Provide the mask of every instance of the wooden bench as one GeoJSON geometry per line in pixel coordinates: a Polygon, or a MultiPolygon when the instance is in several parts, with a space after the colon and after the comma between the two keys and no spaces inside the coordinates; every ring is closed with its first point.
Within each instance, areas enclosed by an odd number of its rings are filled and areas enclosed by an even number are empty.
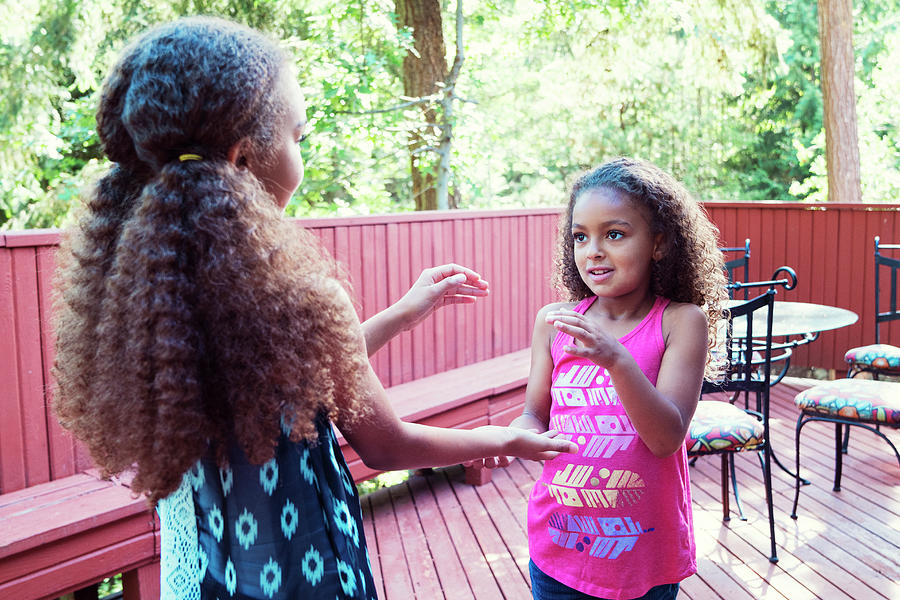
{"type": "MultiPolygon", "coordinates": [[[[530,363],[530,348],[439,373],[388,388],[387,392],[396,413],[404,421],[451,428],[470,429],[484,425],[508,425],[513,419],[521,414],[530,363]]],[[[352,475],[357,482],[369,479],[380,472],[366,466],[345,440],[339,435],[339,442],[352,475]]],[[[482,484],[490,481],[491,469],[466,469],[466,481],[473,484],[482,484]]]]}
{"type": "Polygon", "coordinates": [[[124,600],[159,598],[159,557],[158,522],[143,498],[134,498],[128,487],[118,482],[102,480],[91,470],[0,495],[0,597],[21,600],[50,599],[84,588],[115,574],[123,573],[124,600]]]}

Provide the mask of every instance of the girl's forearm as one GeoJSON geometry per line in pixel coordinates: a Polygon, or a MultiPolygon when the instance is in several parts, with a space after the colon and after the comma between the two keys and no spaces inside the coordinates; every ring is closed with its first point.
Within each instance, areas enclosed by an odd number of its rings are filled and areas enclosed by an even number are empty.
{"type": "Polygon", "coordinates": [[[514,456],[530,460],[542,460],[552,458],[562,451],[571,452],[578,450],[571,443],[561,439],[553,439],[513,428],[487,425],[471,430],[449,429],[405,422],[401,422],[399,429],[391,439],[392,443],[381,444],[378,449],[360,456],[367,466],[382,470],[390,470],[451,465],[493,456],[514,456]]]}
{"type": "Polygon", "coordinates": [[[641,439],[656,456],[667,456],[677,451],[683,443],[690,420],[690,415],[684,415],[679,407],[656,388],[645,376],[636,362],[632,360],[632,364],[617,365],[608,371],[618,396],[631,422],[641,439]]]}
{"type": "Polygon", "coordinates": [[[409,318],[402,306],[395,303],[365,321],[361,325],[366,340],[366,350],[369,357],[373,355],[395,336],[408,328],[409,324],[409,318]]]}
{"type": "Polygon", "coordinates": [[[390,470],[445,466],[500,453],[509,437],[493,428],[482,427],[472,430],[464,430],[437,428],[414,423],[401,422],[400,429],[390,443],[385,443],[376,456],[371,454],[361,457],[369,467],[385,470],[390,470]]]}

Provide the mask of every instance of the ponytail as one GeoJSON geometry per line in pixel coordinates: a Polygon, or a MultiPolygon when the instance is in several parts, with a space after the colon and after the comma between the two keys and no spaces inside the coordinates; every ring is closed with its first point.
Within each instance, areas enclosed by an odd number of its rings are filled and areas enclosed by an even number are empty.
{"type": "Polygon", "coordinates": [[[86,408],[83,400],[90,397],[94,378],[93,356],[98,344],[97,325],[100,319],[99,306],[106,293],[105,278],[110,271],[124,222],[130,215],[146,177],[115,164],[112,169],[98,181],[88,203],[73,229],[64,235],[58,255],[58,266],[54,283],[57,347],[53,373],[60,392],[54,398],[54,409],[64,426],[82,422],[86,408]],[[82,400],[78,402],[59,402],[60,396],[82,400]]]}

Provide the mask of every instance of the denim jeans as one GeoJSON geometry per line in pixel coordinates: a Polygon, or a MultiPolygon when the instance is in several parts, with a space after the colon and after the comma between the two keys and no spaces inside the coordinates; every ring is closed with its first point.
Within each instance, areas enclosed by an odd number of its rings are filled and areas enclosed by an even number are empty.
{"type": "MultiPolygon", "coordinates": [[[[534,600],[597,600],[596,596],[591,596],[573,589],[559,582],[542,572],[533,562],[529,560],[529,567],[532,584],[532,595],[534,600]]],[[[675,600],[679,590],[679,583],[658,585],[652,588],[644,595],[634,600],[675,600]]]]}

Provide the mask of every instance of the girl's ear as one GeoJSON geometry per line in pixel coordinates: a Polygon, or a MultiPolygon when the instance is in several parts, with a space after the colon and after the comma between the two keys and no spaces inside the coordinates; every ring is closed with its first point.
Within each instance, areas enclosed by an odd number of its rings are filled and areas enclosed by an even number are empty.
{"type": "Polygon", "coordinates": [[[654,239],[654,246],[652,256],[652,261],[658,261],[662,259],[665,254],[666,247],[665,242],[665,237],[663,233],[657,233],[654,239]]]}
{"type": "Polygon", "coordinates": [[[247,166],[246,150],[248,149],[249,145],[247,138],[242,138],[234,143],[228,150],[226,156],[228,161],[239,168],[247,166]]]}

